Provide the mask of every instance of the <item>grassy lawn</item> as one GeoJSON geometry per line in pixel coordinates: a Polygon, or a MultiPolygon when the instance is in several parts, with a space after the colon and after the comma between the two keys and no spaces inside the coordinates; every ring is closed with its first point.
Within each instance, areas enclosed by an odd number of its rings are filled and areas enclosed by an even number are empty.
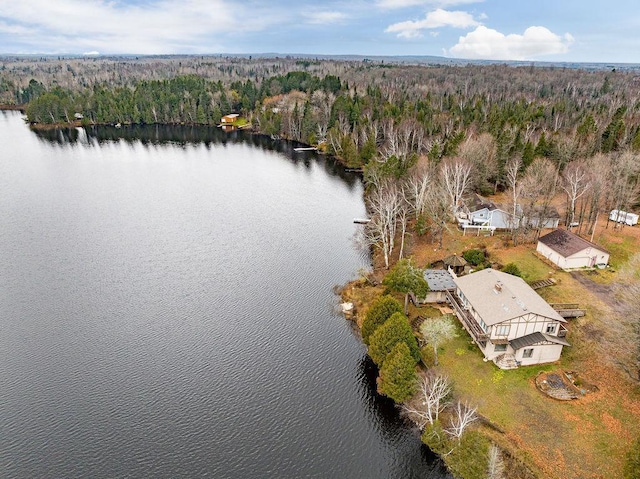
{"type": "MultiPolygon", "coordinates": [[[[445,345],[439,353],[440,370],[453,380],[456,393],[472,403],[478,405],[478,412],[504,431],[504,435],[493,431],[489,433],[495,441],[521,459],[534,464],[545,478],[600,478],[619,477],[628,445],[640,432],[640,392],[625,383],[606,376],[606,369],[600,369],[601,376],[588,378],[600,386],[601,390],[576,401],[564,402],[548,398],[535,388],[534,379],[539,372],[562,368],[569,371],[581,366],[580,354],[562,358],[561,364],[525,367],[503,372],[491,362],[484,362],[482,354],[465,331],[460,328],[459,336],[445,345]]],[[[590,374],[598,373],[591,369],[590,374]]]]}

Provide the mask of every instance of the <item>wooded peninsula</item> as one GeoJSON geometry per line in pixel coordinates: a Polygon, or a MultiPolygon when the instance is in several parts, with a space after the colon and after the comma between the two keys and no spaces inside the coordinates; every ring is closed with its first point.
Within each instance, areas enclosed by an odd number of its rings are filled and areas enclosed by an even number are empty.
{"type": "Polygon", "coordinates": [[[359,240],[374,251],[374,269],[344,288],[343,299],[354,304],[354,317],[370,355],[380,370],[378,391],[394,399],[405,416],[420,429],[423,441],[443,457],[454,476],[465,478],[567,478],[640,477],[640,227],[622,225],[609,211],[632,212],[640,207],[640,71],[503,64],[423,65],[389,61],[217,56],[181,56],[177,57],[110,57],[0,57],[0,105],[23,109],[31,125],[173,124],[218,126],[225,115],[238,114],[257,133],[310,145],[339,159],[347,168],[363,171],[369,220],[361,228],[359,240]],[[429,293],[423,270],[448,255],[465,258],[474,271],[491,268],[522,278],[528,285],[549,281],[539,295],[550,303],[579,303],[585,315],[567,322],[569,344],[557,362],[505,371],[484,358],[464,328],[441,310],[415,301],[429,293]],[[535,254],[535,245],[552,222],[611,255],[610,265],[567,272],[535,254]],[[551,374],[560,369],[582,379],[575,385],[585,396],[571,402],[558,402],[539,393],[534,384],[540,374],[551,374]],[[471,196],[491,204],[500,203],[507,222],[493,229],[483,222],[468,234],[471,196]]]}

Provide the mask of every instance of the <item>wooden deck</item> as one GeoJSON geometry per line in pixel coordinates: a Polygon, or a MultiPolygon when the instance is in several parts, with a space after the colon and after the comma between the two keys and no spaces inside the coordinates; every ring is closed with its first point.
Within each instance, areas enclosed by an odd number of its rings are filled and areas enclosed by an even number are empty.
{"type": "Polygon", "coordinates": [[[476,341],[488,341],[488,336],[480,326],[472,315],[466,310],[458,297],[455,293],[447,291],[446,295],[449,302],[452,306],[458,318],[461,322],[463,326],[476,341]]]}
{"type": "Polygon", "coordinates": [[[586,310],[579,308],[579,303],[550,303],[550,306],[558,312],[558,314],[564,318],[576,318],[585,316],[586,310]]]}

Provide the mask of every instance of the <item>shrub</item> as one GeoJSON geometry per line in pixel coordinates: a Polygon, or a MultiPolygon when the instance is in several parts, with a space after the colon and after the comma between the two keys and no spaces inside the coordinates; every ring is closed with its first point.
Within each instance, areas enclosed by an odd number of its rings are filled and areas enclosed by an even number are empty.
{"type": "Polygon", "coordinates": [[[382,282],[386,286],[397,292],[406,293],[410,291],[420,298],[424,298],[429,290],[428,285],[424,277],[424,270],[414,266],[410,259],[400,259],[394,266],[385,277],[382,282]]]}
{"type": "Polygon", "coordinates": [[[504,266],[501,270],[501,271],[515,276],[522,277],[521,271],[519,270],[518,266],[514,263],[508,263],[508,264],[504,266]]]}
{"type": "Polygon", "coordinates": [[[374,331],[396,312],[402,313],[403,311],[402,305],[395,299],[390,296],[386,295],[378,298],[371,304],[371,306],[367,312],[361,328],[361,332],[364,344],[368,345],[370,336],[372,335],[374,331]]]}
{"type": "Polygon", "coordinates": [[[401,403],[406,401],[412,397],[416,390],[417,386],[417,375],[415,367],[415,361],[408,346],[403,342],[399,342],[393,348],[388,355],[380,371],[379,383],[379,392],[389,397],[397,403],[401,403]]]}
{"type": "Polygon", "coordinates": [[[486,260],[486,256],[483,250],[477,249],[470,249],[462,253],[463,258],[470,264],[474,266],[478,266],[483,264],[486,260]]]}
{"type": "Polygon", "coordinates": [[[383,364],[387,356],[398,342],[404,342],[408,347],[415,364],[420,360],[420,354],[417,342],[408,319],[404,314],[399,312],[395,313],[371,335],[368,354],[379,367],[383,364]]]}

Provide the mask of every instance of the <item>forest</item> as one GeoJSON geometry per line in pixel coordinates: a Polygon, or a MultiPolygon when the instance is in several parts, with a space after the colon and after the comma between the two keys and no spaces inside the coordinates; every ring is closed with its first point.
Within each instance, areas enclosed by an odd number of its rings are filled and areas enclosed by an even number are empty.
{"type": "Polygon", "coordinates": [[[435,241],[441,241],[443,230],[462,206],[463,197],[472,191],[485,195],[506,191],[514,223],[513,243],[534,240],[551,209],[550,200],[561,192],[567,196],[565,225],[580,223],[582,233],[590,233],[599,212],[615,209],[626,211],[638,203],[640,160],[640,78],[633,71],[593,70],[529,66],[487,65],[417,65],[383,62],[211,56],[203,57],[175,57],[109,58],[3,58],[0,69],[0,104],[23,106],[31,124],[56,124],[80,121],[84,124],[183,124],[216,125],[224,114],[239,113],[249,120],[255,132],[313,145],[343,161],[350,168],[363,169],[370,189],[369,206],[374,216],[366,238],[383,253],[386,268],[400,230],[401,244],[409,221],[420,234],[429,232],[435,241]]]}

